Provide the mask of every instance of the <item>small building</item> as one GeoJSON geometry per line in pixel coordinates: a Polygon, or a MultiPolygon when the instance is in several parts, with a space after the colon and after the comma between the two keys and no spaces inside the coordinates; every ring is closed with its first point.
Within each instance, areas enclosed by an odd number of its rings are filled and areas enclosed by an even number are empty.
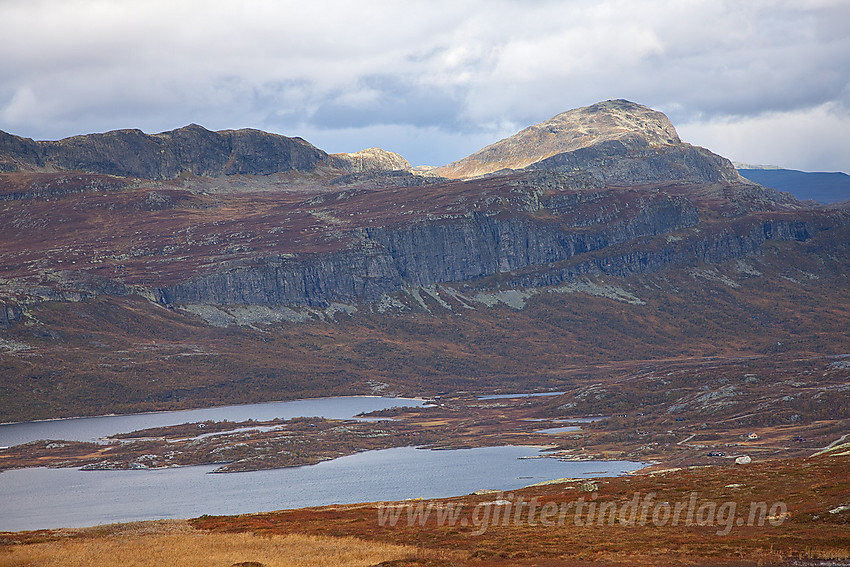
{"type": "Polygon", "coordinates": [[[759,436],[754,432],[752,432],[748,434],[747,439],[750,440],[758,440],[759,438],[759,436]]]}

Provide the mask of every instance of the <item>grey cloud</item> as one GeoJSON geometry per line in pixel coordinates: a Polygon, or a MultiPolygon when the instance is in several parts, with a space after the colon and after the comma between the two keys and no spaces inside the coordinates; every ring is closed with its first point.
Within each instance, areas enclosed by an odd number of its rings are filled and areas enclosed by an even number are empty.
{"type": "Polygon", "coordinates": [[[309,122],[317,127],[330,129],[349,128],[360,128],[372,125],[407,125],[419,127],[433,126],[448,130],[456,131],[460,129],[459,118],[463,105],[463,98],[431,85],[421,85],[406,81],[402,78],[385,75],[376,75],[362,78],[351,91],[366,93],[366,100],[347,102],[351,98],[351,92],[334,93],[313,113],[309,122]]]}

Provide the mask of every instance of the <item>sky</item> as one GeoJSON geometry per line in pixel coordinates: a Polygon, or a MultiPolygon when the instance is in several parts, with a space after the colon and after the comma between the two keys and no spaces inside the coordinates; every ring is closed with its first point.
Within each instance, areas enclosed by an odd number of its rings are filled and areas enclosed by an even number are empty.
{"type": "Polygon", "coordinates": [[[414,165],[443,165],[564,111],[612,98],[625,98],[667,113],[684,140],[738,161],[813,171],[850,171],[850,2],[846,0],[558,0],[365,0],[355,1],[187,0],[0,0],[0,130],[37,140],[134,127],[152,134],[196,123],[213,130],[249,127],[306,139],[328,153],[379,147],[400,153],[414,165]]]}

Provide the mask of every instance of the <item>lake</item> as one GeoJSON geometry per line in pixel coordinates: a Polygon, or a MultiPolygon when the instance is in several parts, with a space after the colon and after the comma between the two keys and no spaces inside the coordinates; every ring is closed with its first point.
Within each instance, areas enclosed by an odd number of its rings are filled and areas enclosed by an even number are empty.
{"type": "Polygon", "coordinates": [[[407,447],[364,452],[305,467],[224,474],[207,474],[216,466],[201,466],[154,470],[102,471],[81,471],[77,469],[25,469],[0,472],[0,500],[4,512],[0,516],[0,531],[87,526],[107,523],[166,518],[187,518],[207,514],[235,514],[324,505],[376,501],[457,496],[483,489],[511,490],[542,481],[566,477],[613,476],[640,468],[643,464],[625,461],[593,462],[565,462],[548,458],[527,459],[519,458],[541,455],[537,448],[508,446],[454,450],[424,450],[407,447]]]}
{"type": "MultiPolygon", "coordinates": [[[[452,450],[425,450],[407,447],[368,451],[304,467],[223,474],[209,474],[217,465],[148,470],[92,471],[38,468],[0,472],[0,531],[92,526],[97,524],[166,518],[187,518],[207,514],[235,514],[324,505],[377,501],[457,496],[483,489],[511,490],[542,481],[568,477],[613,476],[643,467],[642,463],[619,461],[564,462],[549,458],[524,458],[541,456],[540,448],[510,446],[452,450]]],[[[91,417],[0,425],[0,445],[10,445],[39,439],[96,440],[119,432],[212,419],[237,421],[312,416],[346,419],[363,412],[403,405],[422,406],[423,400],[405,398],[343,397],[133,415],[91,417]]]]}
{"type": "Polygon", "coordinates": [[[81,441],[96,441],[107,436],[149,428],[198,422],[209,420],[238,422],[247,420],[266,421],[277,418],[288,419],[295,417],[324,417],[330,419],[350,419],[362,412],[369,412],[399,406],[411,407],[424,405],[424,400],[413,398],[395,398],[372,396],[350,396],[261,403],[175,411],[73,418],[6,424],[0,425],[0,447],[6,447],[42,439],[81,441]]]}

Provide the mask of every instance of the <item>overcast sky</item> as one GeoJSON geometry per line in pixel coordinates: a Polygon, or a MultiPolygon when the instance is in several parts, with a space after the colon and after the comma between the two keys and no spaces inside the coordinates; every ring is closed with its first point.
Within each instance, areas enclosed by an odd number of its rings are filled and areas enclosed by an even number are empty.
{"type": "Polygon", "coordinates": [[[448,163],[558,113],[613,97],[636,101],[667,113],[685,141],[704,146],[731,159],[815,171],[850,171],[850,8],[848,0],[672,0],[504,1],[492,0],[366,1],[0,0],[0,130],[38,139],[57,139],[68,135],[135,127],[153,134],[194,122],[211,129],[251,127],[303,138],[329,152],[353,151],[374,145],[399,152],[415,165],[448,163]]]}

